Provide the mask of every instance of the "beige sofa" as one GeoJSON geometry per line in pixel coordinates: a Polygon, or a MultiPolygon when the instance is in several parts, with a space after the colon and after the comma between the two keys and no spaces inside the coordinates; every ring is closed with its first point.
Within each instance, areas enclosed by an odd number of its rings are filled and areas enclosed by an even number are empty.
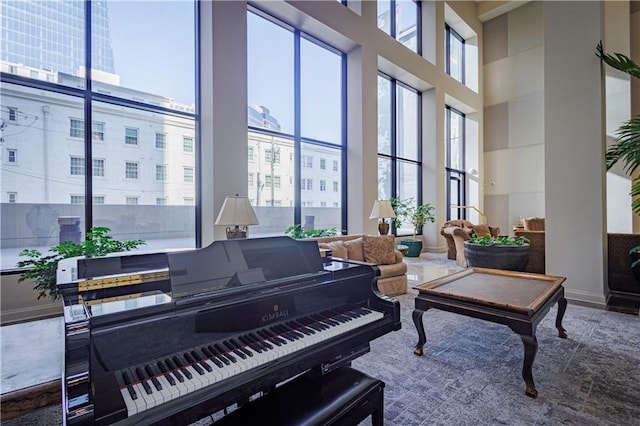
{"type": "Polygon", "coordinates": [[[320,248],[332,250],[332,257],[375,264],[380,271],[377,283],[378,290],[382,295],[392,296],[407,293],[407,266],[403,261],[403,256],[399,251],[394,249],[394,235],[380,236],[371,236],[359,234],[316,238],[320,248]]]}

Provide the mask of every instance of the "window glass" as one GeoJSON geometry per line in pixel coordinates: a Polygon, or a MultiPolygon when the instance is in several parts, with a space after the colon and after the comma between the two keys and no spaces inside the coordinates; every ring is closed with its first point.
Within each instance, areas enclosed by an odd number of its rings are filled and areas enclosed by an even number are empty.
{"type": "MultiPolygon", "coordinates": [[[[326,182],[337,182],[337,187],[342,189],[342,176],[340,172],[318,167],[306,167],[301,169],[301,180],[302,224],[304,228],[325,229],[336,228],[339,232],[341,228],[342,191],[327,191],[326,182]]],[[[302,143],[302,157],[309,161],[308,165],[312,164],[313,158],[324,158],[332,162],[338,162],[341,171],[341,150],[308,143],[302,143]]]]}
{"type": "Polygon", "coordinates": [[[414,91],[408,89],[398,84],[396,92],[396,130],[397,134],[396,138],[397,156],[405,159],[418,160],[418,126],[419,122],[418,111],[418,94],[414,91]]]}
{"type": "Polygon", "coordinates": [[[254,13],[248,12],[248,87],[249,125],[281,131],[290,134],[294,134],[294,84],[294,36],[293,32],[278,25],[254,13]]]}
{"type": "Polygon", "coordinates": [[[195,112],[195,46],[194,31],[195,9],[192,2],[175,0],[153,0],[149,1],[124,1],[92,2],[92,66],[93,91],[130,100],[187,112],[195,112]],[[168,29],[180,29],[174,31],[168,29]]]}
{"type": "Polygon", "coordinates": [[[458,81],[464,84],[465,83],[464,66],[464,55],[465,41],[454,29],[446,25],[446,70],[449,75],[458,81]]]}
{"type": "Polygon", "coordinates": [[[390,155],[391,153],[391,111],[392,107],[391,88],[391,81],[382,76],[378,76],[378,152],[390,155]]]}
{"type": "Polygon", "coordinates": [[[340,144],[342,137],[341,133],[342,127],[342,91],[341,87],[342,75],[342,59],[340,55],[304,38],[301,41],[300,53],[301,61],[301,134],[303,138],[307,138],[340,144]]]}
{"type": "Polygon", "coordinates": [[[377,26],[383,31],[391,35],[391,0],[377,0],[377,26]]]}
{"type": "Polygon", "coordinates": [[[396,39],[413,51],[418,53],[418,4],[413,0],[396,0],[396,39]]]}

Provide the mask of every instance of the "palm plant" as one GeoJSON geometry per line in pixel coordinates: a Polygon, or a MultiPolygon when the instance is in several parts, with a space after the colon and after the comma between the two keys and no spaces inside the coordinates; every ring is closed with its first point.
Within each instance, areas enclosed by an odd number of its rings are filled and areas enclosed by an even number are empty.
{"type": "MultiPolygon", "coordinates": [[[[631,175],[640,167],[640,116],[636,116],[621,125],[616,132],[617,137],[613,144],[606,150],[606,165],[608,171],[616,164],[622,160],[625,172],[631,175]]],[[[608,65],[633,77],[640,78],[640,68],[635,62],[625,55],[620,53],[608,54],[603,51],[602,42],[597,45],[597,50],[596,55],[604,62],[608,65]]],[[[633,177],[630,195],[634,197],[632,203],[632,209],[635,213],[640,214],[640,180],[640,176],[633,177]]],[[[640,253],[640,246],[632,249],[630,253],[640,253]]],[[[631,266],[633,267],[640,263],[640,259],[633,262],[631,266]]]]}

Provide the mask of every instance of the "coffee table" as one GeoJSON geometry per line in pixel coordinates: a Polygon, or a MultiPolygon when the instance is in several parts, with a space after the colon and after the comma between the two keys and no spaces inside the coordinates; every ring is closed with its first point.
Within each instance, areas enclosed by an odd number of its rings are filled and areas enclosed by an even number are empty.
{"type": "Polygon", "coordinates": [[[506,325],[519,335],[524,345],[524,359],[522,373],[526,386],[526,395],[535,398],[538,394],[533,380],[532,367],[538,346],[535,334],[537,326],[548,312],[553,304],[558,303],[558,307],[555,325],[561,338],[567,338],[566,330],[562,326],[562,321],[567,305],[562,285],[565,277],[480,268],[470,268],[414,287],[420,292],[415,299],[415,308],[413,312],[413,320],[417,330],[419,339],[414,351],[416,355],[423,356],[423,349],[426,339],[422,317],[425,311],[431,308],[447,311],[506,325]]]}

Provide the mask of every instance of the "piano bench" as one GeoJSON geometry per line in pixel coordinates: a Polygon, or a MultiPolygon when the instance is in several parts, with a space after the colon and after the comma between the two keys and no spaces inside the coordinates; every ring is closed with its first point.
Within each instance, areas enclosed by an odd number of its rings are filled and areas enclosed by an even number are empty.
{"type": "Polygon", "coordinates": [[[356,425],[370,415],[372,426],[383,426],[384,383],[350,367],[345,366],[325,375],[321,375],[313,370],[279,386],[265,395],[244,405],[215,422],[215,426],[226,425],[271,424],[296,426],[301,425],[356,425]]]}

